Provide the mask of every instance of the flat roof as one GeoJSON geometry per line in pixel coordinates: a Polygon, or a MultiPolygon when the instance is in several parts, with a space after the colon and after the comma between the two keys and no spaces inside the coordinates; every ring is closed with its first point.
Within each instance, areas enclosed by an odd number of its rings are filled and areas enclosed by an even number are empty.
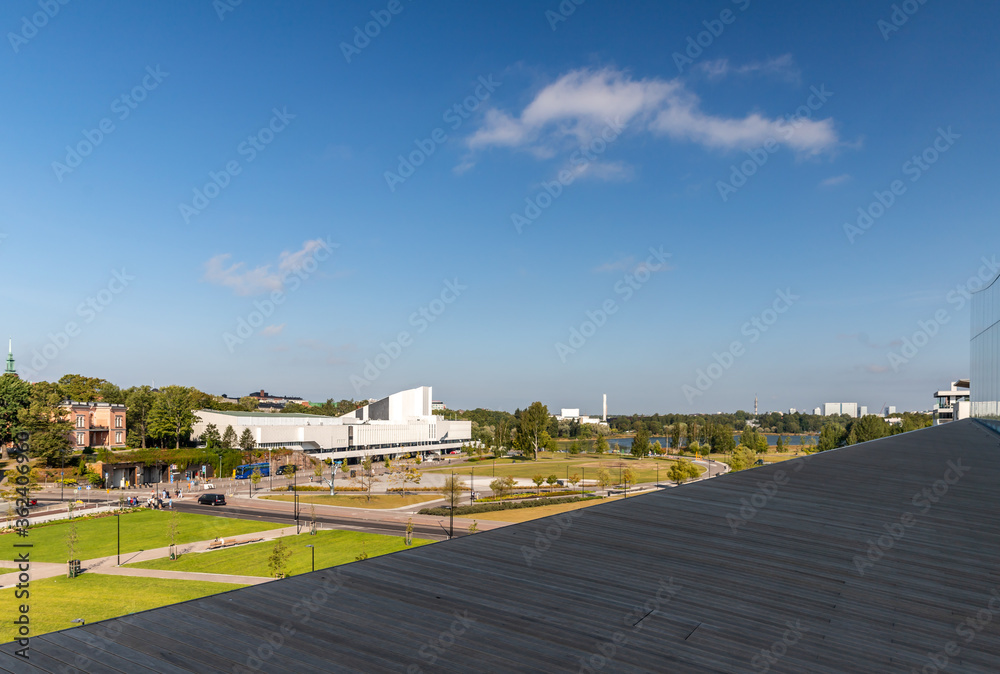
{"type": "Polygon", "coordinates": [[[1000,497],[1000,435],[969,419],[576,511],[299,576],[32,638],[30,666],[13,656],[16,644],[0,646],[0,671],[56,672],[65,667],[91,672],[265,671],[270,672],[431,672],[588,671],[737,672],[763,671],[819,673],[917,671],[950,648],[948,671],[1000,672],[1000,497]],[[973,629],[962,623],[987,611],[993,618],[973,629]]]}
{"type": "Polygon", "coordinates": [[[254,412],[205,409],[195,410],[195,414],[206,412],[231,416],[265,417],[272,418],[280,416],[282,418],[303,418],[310,419],[325,418],[332,419],[337,417],[331,417],[327,415],[321,415],[302,413],[284,413],[254,412]]]}

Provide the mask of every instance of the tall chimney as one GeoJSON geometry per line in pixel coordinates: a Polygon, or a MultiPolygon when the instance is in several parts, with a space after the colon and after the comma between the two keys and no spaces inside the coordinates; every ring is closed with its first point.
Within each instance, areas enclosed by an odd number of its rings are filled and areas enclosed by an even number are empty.
{"type": "Polygon", "coordinates": [[[607,395],[603,393],[603,412],[602,421],[606,422],[607,420],[607,395]]]}

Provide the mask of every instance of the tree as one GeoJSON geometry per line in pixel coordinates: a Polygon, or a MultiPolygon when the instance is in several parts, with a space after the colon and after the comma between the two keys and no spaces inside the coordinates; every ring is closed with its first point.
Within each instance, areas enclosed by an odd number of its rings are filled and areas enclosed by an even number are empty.
{"type": "Polygon", "coordinates": [[[595,445],[595,452],[600,455],[605,454],[609,448],[607,440],[602,434],[597,439],[595,445]]]}
{"type": "Polygon", "coordinates": [[[254,450],[256,446],[256,442],[250,429],[246,428],[242,433],[239,440],[239,446],[243,454],[243,461],[248,464],[253,462],[254,454],[254,450]]]}
{"type": "Polygon", "coordinates": [[[688,422],[686,436],[686,445],[690,448],[693,442],[697,441],[697,431],[698,425],[693,419],[688,422]]]}
{"type": "Polygon", "coordinates": [[[521,413],[516,439],[517,448],[525,453],[532,452],[534,460],[537,460],[538,447],[545,447],[551,439],[547,429],[550,417],[547,407],[537,400],[521,413]]]}
{"type": "Polygon", "coordinates": [[[736,444],[733,435],[733,429],[727,425],[717,425],[713,427],[710,439],[711,447],[712,451],[718,453],[729,453],[735,448],[736,444]]]}
{"type": "Polygon", "coordinates": [[[284,577],[288,558],[292,555],[292,551],[286,547],[283,541],[283,537],[278,537],[268,559],[268,567],[273,577],[278,578],[284,577]]]}
{"type": "Polygon", "coordinates": [[[261,472],[259,468],[254,468],[250,478],[254,489],[256,489],[260,482],[262,478],[261,472]]]}
{"type": "Polygon", "coordinates": [[[668,479],[675,482],[678,486],[688,479],[699,477],[700,472],[696,465],[689,461],[684,459],[679,459],[669,469],[667,475],[668,479]]]}
{"type": "Polygon", "coordinates": [[[636,480],[636,471],[631,467],[627,467],[622,472],[622,478],[621,478],[626,489],[630,486],[635,484],[636,480]]]}
{"type": "Polygon", "coordinates": [[[606,468],[600,467],[597,472],[597,482],[601,489],[606,489],[611,483],[611,477],[609,472],[606,468]]]}
{"type": "Polygon", "coordinates": [[[837,423],[828,423],[821,430],[817,447],[817,451],[821,452],[840,447],[844,442],[846,435],[844,427],[837,423]]]}
{"type": "Polygon", "coordinates": [[[551,474],[546,478],[546,482],[549,486],[551,492],[551,488],[558,482],[558,478],[555,474],[551,474]]]}
{"type": "Polygon", "coordinates": [[[464,484],[458,476],[451,474],[446,478],[442,492],[450,506],[454,507],[456,503],[460,500],[461,495],[465,488],[464,484]]]}
{"type": "Polygon", "coordinates": [[[258,410],[259,406],[259,399],[253,396],[239,397],[238,403],[238,407],[243,411],[253,412],[258,410]]]}
{"type": "Polygon", "coordinates": [[[575,441],[571,442],[568,448],[568,453],[571,455],[576,455],[581,453],[582,449],[581,444],[578,440],[573,440],[575,441]]]}
{"type": "Polygon", "coordinates": [[[126,392],[113,383],[105,381],[98,387],[98,393],[97,397],[103,402],[111,404],[126,404],[126,392]]]}
{"type": "Polygon", "coordinates": [[[102,385],[107,384],[106,380],[75,374],[67,374],[60,378],[58,383],[65,398],[72,401],[87,402],[94,402],[99,396],[99,390],[102,385]]]}
{"type": "Polygon", "coordinates": [[[370,502],[374,484],[377,480],[373,470],[373,458],[369,455],[364,457],[360,464],[362,469],[357,479],[362,489],[366,494],[366,500],[370,502]]]}
{"type": "Polygon", "coordinates": [[[68,509],[69,521],[66,538],[66,544],[68,557],[68,561],[75,560],[78,551],[79,539],[79,534],[77,530],[76,522],[73,517],[74,502],[70,501],[68,505],[68,509]]]}
{"type": "Polygon", "coordinates": [[[208,423],[200,438],[206,443],[206,449],[214,449],[221,446],[222,442],[220,433],[216,425],[212,423],[208,423]]]}
{"type": "Polygon", "coordinates": [[[776,444],[775,449],[776,453],[781,453],[785,451],[785,442],[784,444],[783,436],[779,434],[776,444]]]}
{"type": "Polygon", "coordinates": [[[223,434],[221,441],[222,448],[229,450],[234,449],[238,443],[238,439],[235,431],[231,425],[228,425],[223,434]]]}
{"type": "Polygon", "coordinates": [[[664,449],[658,440],[653,443],[651,449],[651,453],[657,456],[661,456],[666,453],[664,449]]]}
{"type": "Polygon", "coordinates": [[[671,427],[670,436],[670,447],[674,449],[675,453],[679,451],[681,433],[680,428],[679,422],[675,422],[671,427]]]}
{"type": "Polygon", "coordinates": [[[149,423],[156,396],[149,386],[132,387],[126,391],[127,419],[127,424],[134,429],[141,440],[141,447],[146,449],[146,440],[150,434],[149,423]]]}
{"type": "Polygon", "coordinates": [[[639,458],[644,458],[650,454],[649,433],[643,428],[641,428],[636,431],[631,448],[631,454],[639,458]]]}
{"type": "Polygon", "coordinates": [[[574,473],[569,477],[569,481],[571,485],[575,488],[577,484],[581,481],[581,477],[578,473],[574,473]]]}
{"type": "Polygon", "coordinates": [[[882,417],[874,415],[867,415],[852,423],[846,442],[848,445],[871,441],[880,438],[889,436],[891,433],[890,425],[882,417]]]}
{"type": "Polygon", "coordinates": [[[545,477],[541,474],[535,474],[532,478],[532,480],[536,486],[538,490],[538,494],[540,495],[540,486],[544,483],[545,477]]]}
{"type": "Polygon", "coordinates": [[[71,436],[72,424],[65,416],[65,410],[61,407],[62,393],[57,385],[45,381],[32,385],[29,406],[25,409],[21,409],[19,415],[19,425],[27,430],[31,435],[30,447],[32,457],[43,459],[49,467],[60,466],[71,449],[71,436]]]}
{"type": "Polygon", "coordinates": [[[725,461],[733,471],[738,471],[747,469],[753,466],[756,459],[756,451],[741,445],[734,450],[728,460],[725,461]]]}
{"type": "Polygon", "coordinates": [[[180,449],[181,436],[190,433],[195,419],[192,409],[191,389],[179,386],[168,386],[161,390],[160,394],[155,401],[150,416],[150,428],[153,435],[161,438],[173,436],[175,441],[175,448],[180,449]]]}
{"type": "Polygon", "coordinates": [[[510,491],[514,482],[513,477],[507,477],[496,478],[490,482],[490,488],[495,498],[500,499],[504,498],[510,491]]]}
{"type": "Polygon", "coordinates": [[[30,406],[31,392],[31,385],[12,374],[2,374],[0,378],[0,445],[13,442],[19,425],[19,415],[22,410],[26,410],[30,406]]]}

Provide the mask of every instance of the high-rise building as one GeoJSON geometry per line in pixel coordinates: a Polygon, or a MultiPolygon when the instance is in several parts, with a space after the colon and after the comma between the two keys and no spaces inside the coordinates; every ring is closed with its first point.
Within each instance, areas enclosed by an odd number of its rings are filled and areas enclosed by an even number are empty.
{"type": "Polygon", "coordinates": [[[12,354],[12,340],[9,340],[9,351],[7,360],[6,365],[5,374],[10,374],[14,376],[18,376],[15,369],[15,363],[14,358],[12,354]]]}
{"type": "Polygon", "coordinates": [[[847,415],[853,417],[858,417],[858,403],[824,403],[823,408],[823,416],[840,415],[847,415]]]}
{"type": "Polygon", "coordinates": [[[813,411],[813,414],[818,416],[822,414],[822,411],[820,407],[816,407],[813,411]]]}

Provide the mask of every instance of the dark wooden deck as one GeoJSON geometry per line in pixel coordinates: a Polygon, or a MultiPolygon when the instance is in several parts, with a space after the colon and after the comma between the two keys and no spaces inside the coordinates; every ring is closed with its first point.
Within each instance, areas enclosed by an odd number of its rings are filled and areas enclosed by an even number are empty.
{"type": "Polygon", "coordinates": [[[574,517],[549,518],[112,620],[30,639],[30,662],[14,657],[15,644],[0,646],[0,672],[347,672],[811,672],[815,673],[932,671],[930,653],[947,672],[1000,672],[1000,436],[970,420],[684,486],[591,508],[574,517]],[[743,499],[756,509],[733,533],[743,499]],[[937,484],[936,504],[913,497],[937,484]],[[961,625],[979,615],[979,629],[961,625]],[[865,566],[871,539],[873,557],[882,557],[865,566]],[[960,478],[950,466],[969,467],[960,478]]]}

